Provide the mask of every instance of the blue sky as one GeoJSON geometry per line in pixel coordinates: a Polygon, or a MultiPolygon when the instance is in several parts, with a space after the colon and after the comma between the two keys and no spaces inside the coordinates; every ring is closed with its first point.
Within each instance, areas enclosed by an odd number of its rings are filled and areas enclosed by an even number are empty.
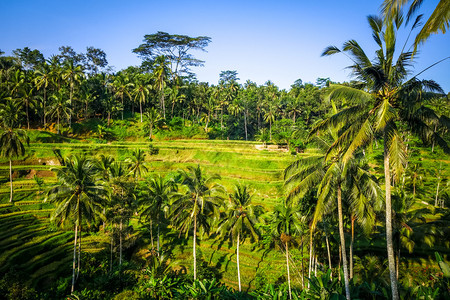
{"type": "MultiPolygon", "coordinates": [[[[208,36],[213,39],[206,52],[192,53],[197,57],[206,61],[205,67],[193,69],[199,80],[216,84],[221,70],[237,70],[241,83],[248,79],[262,84],[269,79],[282,88],[288,88],[299,77],[305,82],[314,82],[319,77],[329,77],[334,81],[350,80],[345,69],[351,62],[343,56],[319,57],[327,45],[341,46],[347,39],[356,39],[372,58],[375,48],[366,19],[368,14],[378,14],[382,0],[312,1],[301,0],[257,1],[141,1],[133,0],[123,1],[105,0],[39,1],[2,0],[0,4],[1,18],[0,48],[8,54],[13,50],[27,46],[33,49],[39,49],[47,57],[58,52],[58,46],[70,45],[78,52],[84,52],[87,46],[99,47],[105,51],[109,62],[117,71],[130,65],[140,65],[140,59],[130,51],[141,43],[144,35],[163,31],[173,34],[183,34],[191,36],[208,36]]],[[[417,73],[438,60],[450,55],[450,35],[433,35],[422,48],[413,72],[417,73]]],[[[437,80],[446,92],[450,92],[450,59],[423,73],[421,78],[437,80]]],[[[428,16],[439,0],[426,0],[420,12],[428,16]]]]}

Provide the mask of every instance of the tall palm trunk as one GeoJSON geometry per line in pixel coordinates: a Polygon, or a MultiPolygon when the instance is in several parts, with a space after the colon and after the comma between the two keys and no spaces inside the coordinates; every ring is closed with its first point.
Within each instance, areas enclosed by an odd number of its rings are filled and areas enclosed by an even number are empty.
{"type": "Polygon", "coordinates": [[[301,274],[302,290],[304,287],[304,250],[303,243],[303,239],[302,237],[301,249],[302,265],[301,274]]]}
{"type": "Polygon", "coordinates": [[[354,237],[354,226],[355,216],[352,215],[351,220],[351,238],[350,251],[350,255],[349,260],[350,258],[350,279],[354,278],[353,277],[353,255],[354,237]]]}
{"type": "Polygon", "coordinates": [[[142,114],[143,116],[142,111],[142,102],[140,99],[140,120],[142,124],[143,120],[143,117],[142,114]]]}
{"type": "Polygon", "coordinates": [[[339,228],[340,240],[342,252],[343,269],[344,273],[344,280],[346,296],[346,299],[349,300],[351,299],[350,294],[349,282],[348,269],[348,264],[346,254],[345,240],[343,224],[342,203],[342,193],[340,184],[338,184],[337,196],[338,204],[338,210],[339,228]]]}
{"type": "Polygon", "coordinates": [[[27,100],[25,107],[26,105],[26,109],[27,123],[27,127],[28,131],[30,129],[29,116],[29,107],[28,102],[27,100]]]}
{"type": "Polygon", "coordinates": [[[197,222],[197,217],[195,214],[194,219],[194,226],[193,243],[193,256],[194,274],[194,280],[198,279],[197,278],[196,273],[197,268],[196,263],[196,240],[197,222]]]}
{"type": "Polygon", "coordinates": [[[385,184],[386,211],[386,237],[387,247],[388,261],[390,280],[391,284],[392,298],[394,300],[398,300],[399,298],[396,276],[395,260],[394,251],[393,239],[392,224],[392,214],[391,191],[391,183],[390,168],[388,147],[387,142],[388,137],[385,131],[384,142],[384,162],[385,184]]]}
{"type": "Polygon", "coordinates": [[[122,263],[122,236],[123,222],[121,217],[120,221],[119,236],[119,265],[123,264],[122,263]]]}
{"type": "Polygon", "coordinates": [[[110,272],[112,272],[113,262],[113,249],[114,239],[112,234],[111,237],[111,241],[110,256],[110,272]]]}
{"type": "Polygon", "coordinates": [[[81,258],[81,242],[82,234],[81,227],[81,223],[80,221],[79,228],[79,234],[78,251],[78,259],[77,270],[76,279],[78,280],[80,272],[81,258]]]}
{"type": "MultiPolygon", "coordinates": [[[[332,270],[331,256],[329,242],[328,236],[326,232],[325,231],[326,243],[327,249],[328,259],[329,265],[329,269],[332,270]]],[[[331,279],[332,277],[332,272],[331,274],[331,279]]]]}
{"type": "Polygon", "coordinates": [[[238,278],[239,292],[241,292],[241,282],[240,271],[239,254],[239,250],[240,236],[238,232],[237,239],[237,266],[238,278]]]}
{"type": "Polygon", "coordinates": [[[122,106],[121,118],[123,121],[124,117],[124,97],[122,92],[121,98],[122,106]]]}
{"type": "Polygon", "coordinates": [[[248,112],[244,111],[244,117],[245,133],[245,137],[246,141],[248,140],[248,136],[247,125],[247,113],[248,112]]]}
{"type": "Polygon", "coordinates": [[[72,280],[71,293],[73,293],[74,292],[75,280],[76,259],[77,238],[78,230],[78,221],[77,219],[75,226],[75,237],[74,242],[73,259],[73,265],[72,280]]]}
{"type": "Polygon", "coordinates": [[[43,93],[44,91],[43,104],[43,124],[45,128],[46,122],[46,89],[44,86],[44,90],[43,93]]]}
{"type": "Polygon", "coordinates": [[[166,118],[165,107],[164,91],[162,89],[161,92],[161,101],[163,113],[164,120],[166,118]]]}
{"type": "Polygon", "coordinates": [[[289,256],[288,241],[285,242],[286,246],[286,264],[287,268],[288,284],[289,295],[289,299],[292,299],[291,290],[290,272],[289,265],[289,256]]]}
{"type": "Polygon", "coordinates": [[[10,201],[8,202],[12,202],[13,198],[13,187],[12,170],[12,161],[10,158],[9,162],[9,166],[10,180],[10,201]]]}

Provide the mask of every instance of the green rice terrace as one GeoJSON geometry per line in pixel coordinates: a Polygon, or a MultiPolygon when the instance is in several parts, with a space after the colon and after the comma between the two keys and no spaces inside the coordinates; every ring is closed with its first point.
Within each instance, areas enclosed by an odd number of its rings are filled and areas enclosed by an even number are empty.
{"type": "Polygon", "coordinates": [[[196,1],[131,1],[64,1],[42,4],[38,1],[2,1],[2,29],[0,57],[0,300],[240,299],[251,300],[450,299],[450,111],[448,39],[450,1],[380,1],[327,2],[303,1],[235,1],[203,3],[196,1]],[[105,51],[90,45],[84,49],[56,45],[70,37],[76,47],[98,40],[117,61],[112,66],[105,51]],[[200,35],[202,30],[211,36],[191,36],[160,31],[155,27],[176,28],[200,35]],[[362,27],[359,14],[375,5],[379,10],[363,19],[367,25],[362,27]],[[233,62],[239,70],[219,70],[233,62]],[[342,47],[334,45],[345,35],[342,47]],[[145,30],[154,31],[136,39],[145,30]],[[258,82],[248,79],[253,74],[258,82]]]}

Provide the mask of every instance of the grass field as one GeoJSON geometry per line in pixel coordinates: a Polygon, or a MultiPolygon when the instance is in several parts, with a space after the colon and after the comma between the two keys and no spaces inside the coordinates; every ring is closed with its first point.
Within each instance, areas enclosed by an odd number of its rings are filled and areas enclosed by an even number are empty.
{"type": "MultiPolygon", "coordinates": [[[[12,266],[31,275],[29,279],[34,285],[51,280],[62,274],[67,275],[71,267],[71,251],[73,244],[73,232],[61,230],[50,224],[50,215],[54,208],[51,204],[43,202],[45,189],[56,182],[55,170],[60,166],[52,150],[59,149],[63,157],[72,154],[84,154],[92,156],[111,155],[121,161],[130,156],[132,151],[141,149],[147,152],[151,143],[142,141],[132,142],[90,143],[67,139],[62,143],[31,142],[26,157],[14,161],[14,202],[9,204],[9,166],[7,161],[0,159],[0,272],[4,272],[12,266]],[[43,186],[39,187],[34,177],[35,175],[44,180],[43,186]]],[[[159,148],[158,155],[146,155],[150,174],[172,174],[189,166],[200,165],[207,174],[219,174],[222,178],[220,182],[230,194],[233,190],[234,185],[240,183],[249,185],[254,194],[253,203],[263,206],[266,210],[270,210],[283,198],[283,171],[290,163],[305,154],[292,155],[288,152],[257,150],[255,142],[203,140],[172,140],[152,142],[153,147],[159,148]]],[[[267,251],[256,248],[247,240],[242,246],[240,259],[243,288],[251,288],[255,286],[255,274],[261,274],[273,282],[279,277],[285,275],[285,259],[280,249],[267,251]]],[[[203,237],[198,245],[203,259],[210,266],[216,267],[222,274],[224,283],[237,288],[237,278],[235,245],[220,240],[203,237]]],[[[175,238],[176,242],[172,241],[175,258],[174,264],[185,266],[189,271],[192,267],[192,241],[175,238]]],[[[90,235],[85,233],[83,250],[87,252],[95,252],[109,247],[107,238],[103,234],[90,235]]],[[[440,177],[449,178],[449,162],[438,156],[431,156],[426,162],[429,169],[443,170],[440,177]]],[[[300,284],[300,270],[301,254],[299,249],[293,249],[292,254],[296,259],[291,271],[294,284],[300,284]]],[[[436,177],[430,176],[423,185],[430,196],[436,185],[436,177]]],[[[148,245],[139,245],[135,255],[144,252],[148,245]]],[[[370,154],[376,162],[378,153],[375,151],[370,154]]],[[[135,227],[140,230],[136,220],[131,220],[135,227]]]]}

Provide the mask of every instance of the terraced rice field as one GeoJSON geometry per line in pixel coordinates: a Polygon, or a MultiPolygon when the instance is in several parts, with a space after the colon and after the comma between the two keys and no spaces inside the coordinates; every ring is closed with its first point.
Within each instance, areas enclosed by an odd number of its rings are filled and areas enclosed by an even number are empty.
{"type": "MultiPolygon", "coordinates": [[[[71,266],[71,250],[73,246],[73,232],[59,229],[49,225],[51,212],[54,208],[51,204],[43,202],[45,189],[56,182],[54,170],[59,166],[52,149],[59,149],[63,157],[76,153],[97,156],[102,155],[112,155],[118,160],[122,160],[131,155],[132,150],[141,149],[145,151],[149,149],[149,142],[118,142],[107,144],[72,143],[31,143],[26,157],[14,162],[14,202],[9,204],[9,164],[3,160],[0,166],[0,273],[13,266],[22,271],[29,272],[31,283],[38,284],[61,274],[69,274],[71,266]],[[34,174],[44,180],[43,186],[38,186],[34,174]]],[[[151,173],[169,174],[190,166],[200,165],[207,174],[218,173],[222,178],[220,182],[228,192],[232,192],[234,185],[238,183],[248,184],[254,192],[254,203],[270,209],[279,202],[282,197],[283,169],[296,158],[287,152],[258,150],[255,142],[195,140],[176,140],[172,141],[153,142],[152,145],[159,148],[159,154],[145,156],[151,173]]],[[[243,286],[251,286],[257,270],[263,271],[269,276],[276,278],[284,274],[284,258],[281,252],[273,250],[269,254],[254,248],[247,242],[241,248],[241,270],[243,286]]],[[[235,246],[204,238],[199,247],[204,259],[209,265],[218,267],[223,273],[223,281],[233,287],[237,287],[235,246]]],[[[189,270],[192,263],[191,241],[189,240],[175,246],[176,264],[183,265],[189,270]]],[[[97,251],[108,246],[106,237],[98,235],[90,238],[90,242],[85,239],[84,251],[97,251]]]]}

